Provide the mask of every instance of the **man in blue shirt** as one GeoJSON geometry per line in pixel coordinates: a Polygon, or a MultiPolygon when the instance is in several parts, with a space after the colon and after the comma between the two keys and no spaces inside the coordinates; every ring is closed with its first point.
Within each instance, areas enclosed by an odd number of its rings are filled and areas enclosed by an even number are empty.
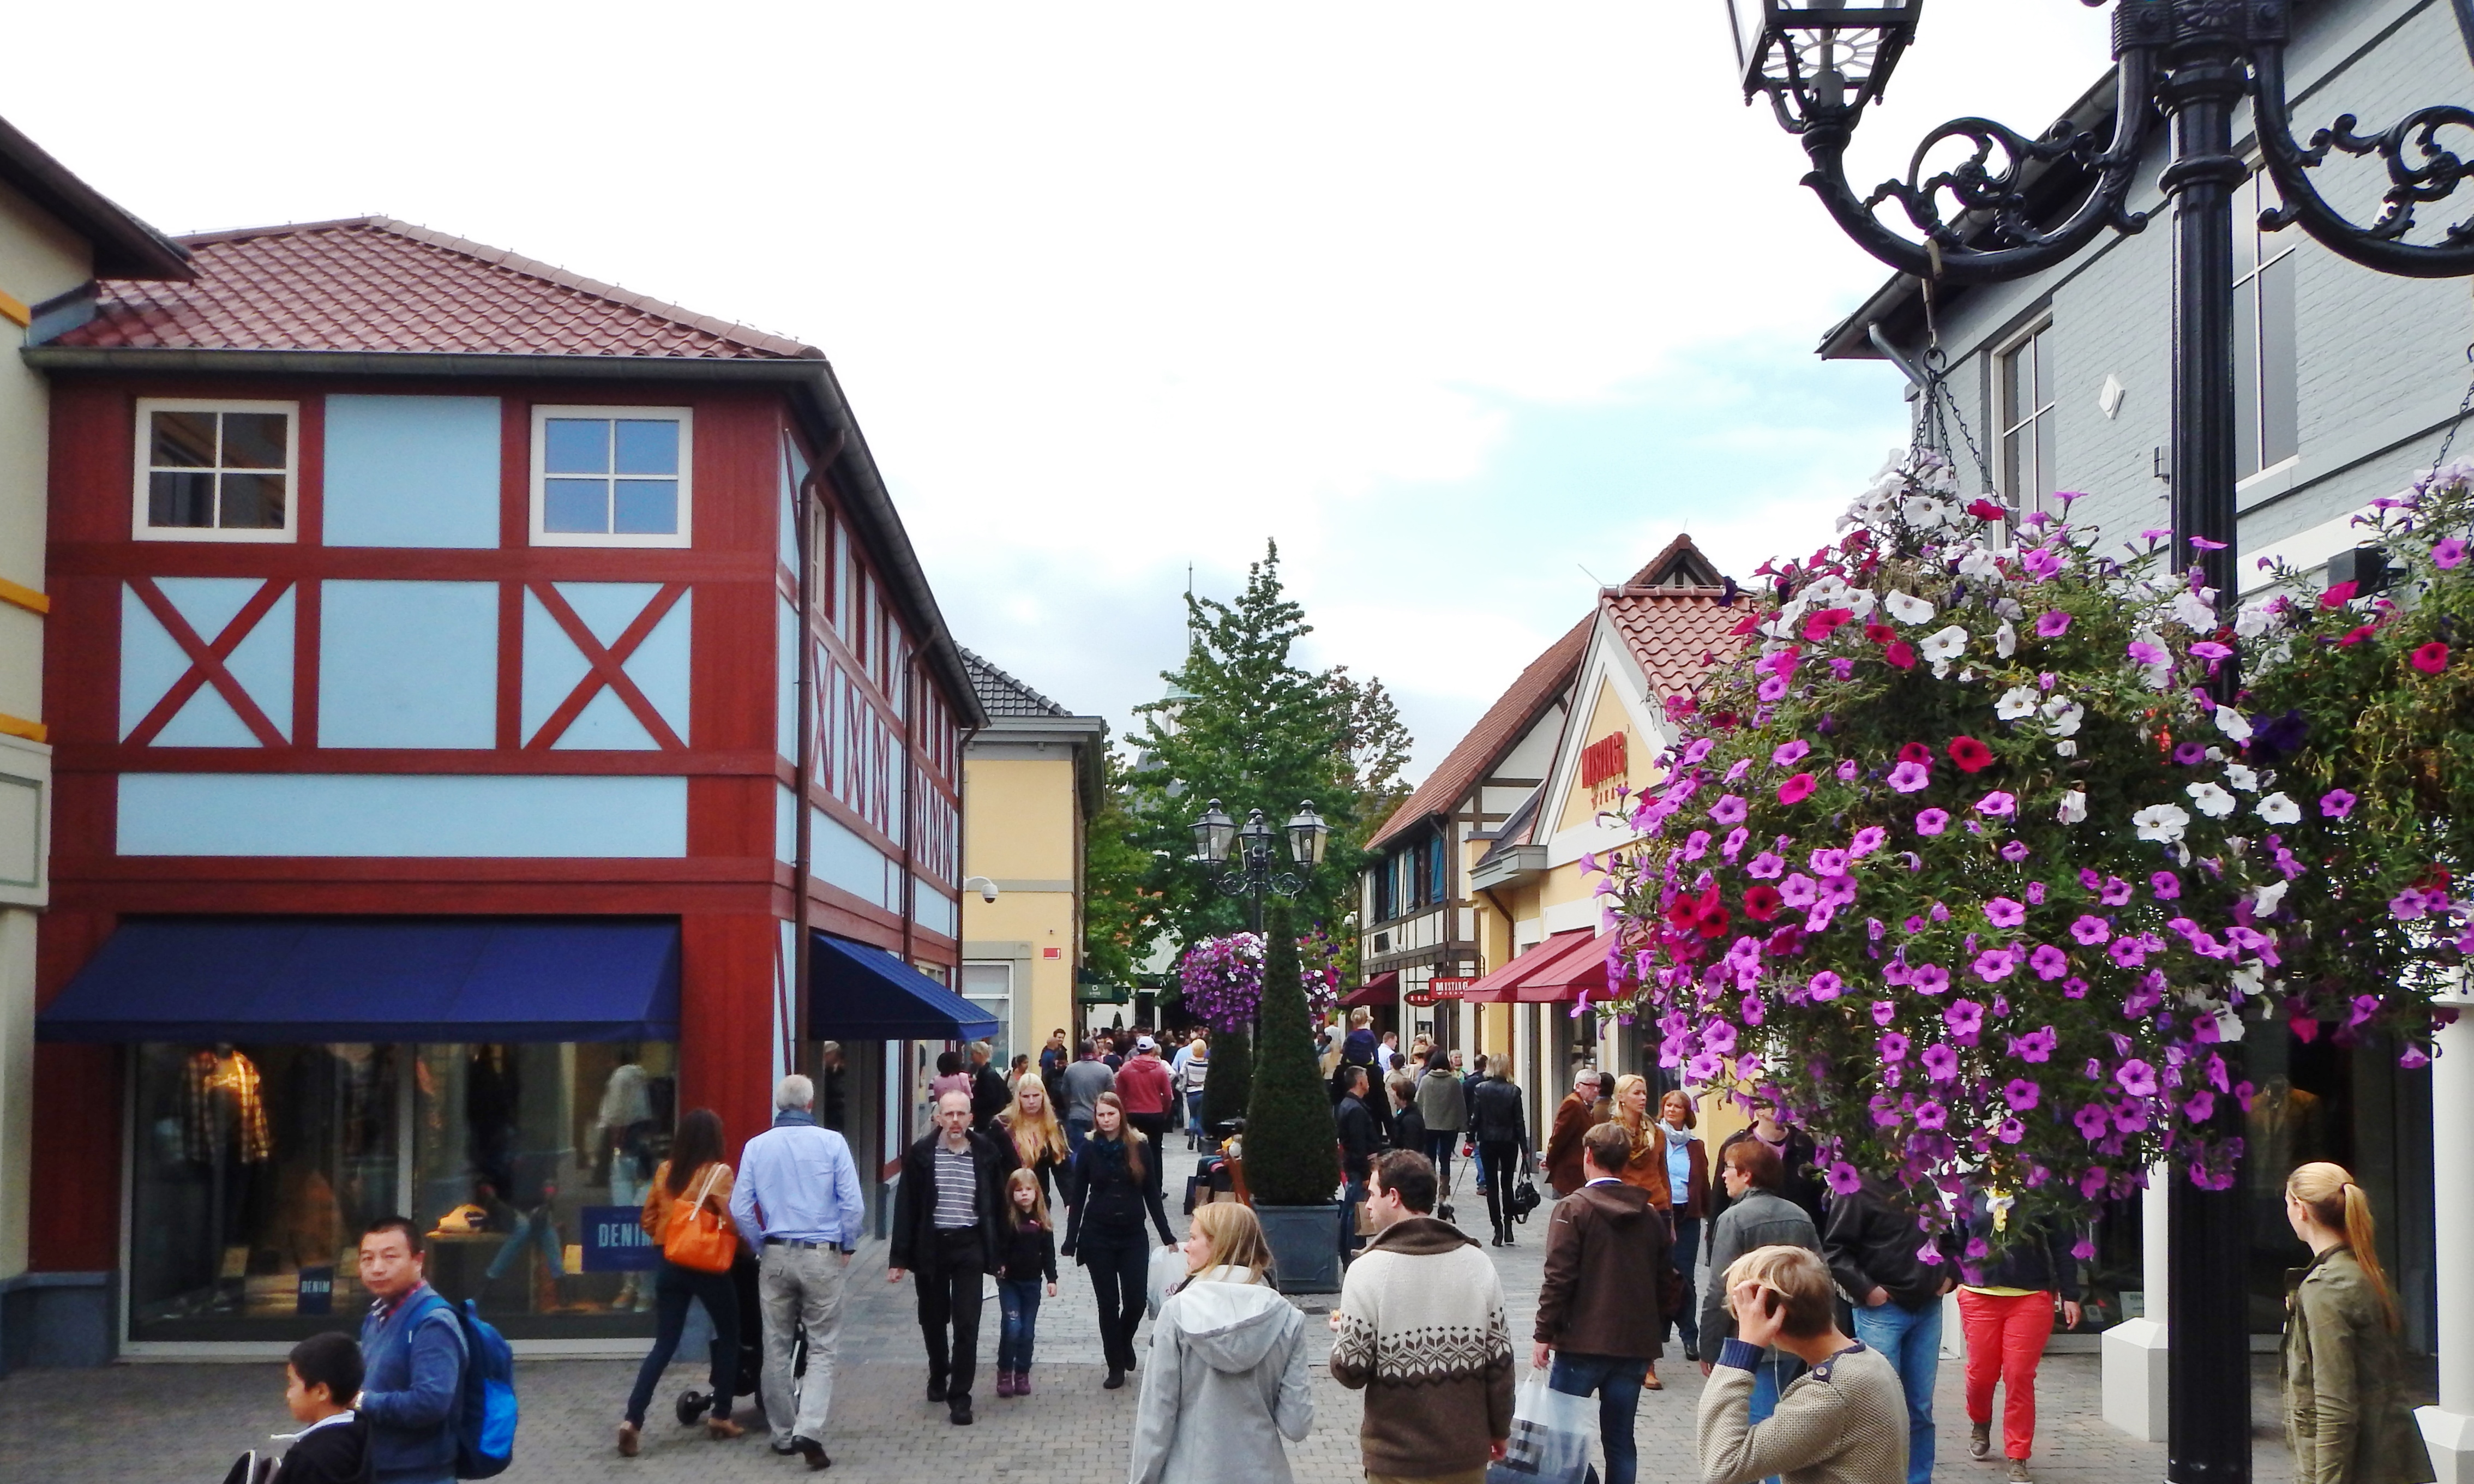
{"type": "Polygon", "coordinates": [[[375,1300],[362,1325],[359,1342],[366,1368],[361,1390],[352,1405],[368,1422],[371,1458],[376,1484],[451,1484],[456,1461],[455,1423],[466,1356],[463,1335],[452,1309],[425,1281],[424,1253],[418,1229],[404,1217],[391,1216],[373,1224],[362,1235],[358,1254],[359,1283],[375,1300]]]}
{"type": "Polygon", "coordinates": [[[742,1154],[730,1204],[733,1218],[749,1248],[761,1253],[759,1281],[764,1326],[763,1400],[775,1453],[798,1452],[813,1471],[831,1466],[821,1442],[829,1409],[849,1256],[863,1233],[864,1204],[856,1168],[842,1135],[818,1126],[812,1112],[815,1092],[810,1078],[792,1074],[777,1083],[774,1126],[749,1141],[742,1154]],[[803,1329],[807,1340],[806,1371],[795,1388],[791,1372],[794,1336],[803,1329]]]}

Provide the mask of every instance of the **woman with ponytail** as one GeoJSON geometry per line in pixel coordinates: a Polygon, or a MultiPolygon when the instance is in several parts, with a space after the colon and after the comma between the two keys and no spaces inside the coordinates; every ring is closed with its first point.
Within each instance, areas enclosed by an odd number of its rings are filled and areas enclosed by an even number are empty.
{"type": "Polygon", "coordinates": [[[2426,1484],[2436,1478],[2406,1398],[2397,1306],[2377,1256],[2373,1222],[2366,1195],[2341,1166],[2316,1161],[2295,1168],[2286,1184],[2286,1212],[2295,1235],[2313,1250],[2313,1262],[2290,1277],[2282,1381],[2286,1431],[2293,1455],[2295,1484],[2426,1484]]]}

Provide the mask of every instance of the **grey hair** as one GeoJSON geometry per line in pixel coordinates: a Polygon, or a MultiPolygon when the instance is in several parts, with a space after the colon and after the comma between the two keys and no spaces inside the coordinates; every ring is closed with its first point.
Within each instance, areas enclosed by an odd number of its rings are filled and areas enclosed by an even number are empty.
{"type": "Polygon", "coordinates": [[[992,1055],[992,1042],[984,1039],[971,1043],[971,1051],[982,1055],[992,1055]]]}
{"type": "Polygon", "coordinates": [[[773,1101],[776,1110],[806,1109],[814,1102],[814,1089],[813,1081],[805,1075],[793,1074],[782,1078],[777,1083],[773,1101]]]}

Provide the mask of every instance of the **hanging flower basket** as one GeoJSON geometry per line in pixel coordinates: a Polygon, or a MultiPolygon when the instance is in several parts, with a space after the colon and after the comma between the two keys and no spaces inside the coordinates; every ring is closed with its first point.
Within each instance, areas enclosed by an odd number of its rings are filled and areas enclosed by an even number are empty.
{"type": "MultiPolygon", "coordinates": [[[[1253,1026],[1261,1001],[1265,942],[1262,936],[1249,932],[1203,939],[1190,948],[1178,961],[1178,980],[1187,1012],[1225,1034],[1253,1026]]],[[[1318,1020],[1328,1015],[1337,1003],[1340,974],[1334,963],[1338,945],[1318,928],[1298,939],[1300,977],[1310,1014],[1318,1020]]]]}

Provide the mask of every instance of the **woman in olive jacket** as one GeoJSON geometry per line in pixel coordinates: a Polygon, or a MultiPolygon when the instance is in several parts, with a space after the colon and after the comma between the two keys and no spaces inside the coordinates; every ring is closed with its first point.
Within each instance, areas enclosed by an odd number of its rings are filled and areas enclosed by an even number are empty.
{"type": "Polygon", "coordinates": [[[2295,1169],[2286,1186],[2286,1212],[2296,1236],[2314,1251],[2313,1262],[2289,1278],[2288,1318],[2281,1376],[2286,1431],[2294,1461],[2295,1484],[2429,1484],[2436,1476],[2406,1398],[2396,1305],[2376,1255],[2373,1224],[2366,1197],[2342,1167],[2316,1161],[2295,1169]]]}

